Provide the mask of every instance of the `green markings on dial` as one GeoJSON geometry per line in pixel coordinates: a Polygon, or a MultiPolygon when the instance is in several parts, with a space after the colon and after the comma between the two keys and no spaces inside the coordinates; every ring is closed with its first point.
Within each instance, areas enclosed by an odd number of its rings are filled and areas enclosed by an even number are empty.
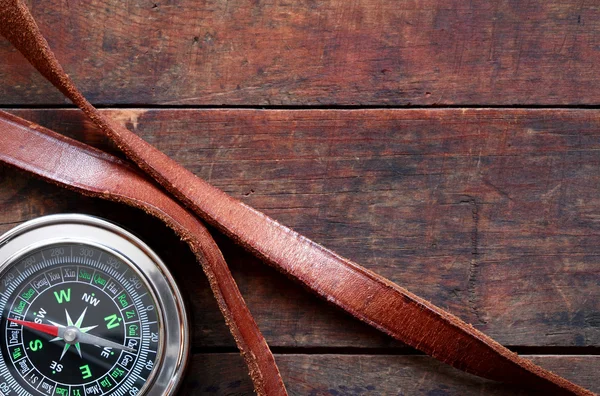
{"type": "Polygon", "coordinates": [[[90,281],[92,278],[92,273],[89,271],[85,269],[80,269],[79,272],[79,280],[82,281],[90,281]]]}
{"type": "Polygon", "coordinates": [[[93,283],[102,287],[103,287],[106,285],[107,281],[107,279],[98,274],[95,274],[93,278],[93,283]]]}
{"type": "Polygon", "coordinates": [[[104,318],[104,319],[107,323],[106,325],[107,329],[111,329],[120,326],[120,322],[123,320],[120,318],[115,314],[114,314],[104,318]]]}
{"type": "Polygon", "coordinates": [[[102,379],[100,380],[100,384],[104,390],[108,390],[112,388],[115,384],[111,381],[111,378],[107,375],[102,379]]]}
{"type": "Polygon", "coordinates": [[[132,304],[131,303],[128,298],[127,294],[124,293],[118,296],[118,301],[122,308],[125,308],[132,304]]]}
{"type": "Polygon", "coordinates": [[[14,360],[16,360],[20,358],[23,354],[21,348],[19,347],[15,347],[12,351],[12,356],[14,360]]]}
{"type": "Polygon", "coordinates": [[[57,386],[55,390],[55,395],[66,396],[68,396],[69,392],[68,388],[64,388],[59,386],[57,386]]]}
{"type": "Polygon", "coordinates": [[[29,289],[21,294],[21,296],[24,300],[29,301],[29,299],[35,295],[36,291],[32,288],[30,287],[29,289]]]}
{"type": "Polygon", "coordinates": [[[82,378],[85,379],[92,377],[92,374],[89,365],[83,365],[85,366],[80,366],[79,368],[82,374],[82,378]]]}
{"type": "Polygon", "coordinates": [[[71,290],[69,287],[66,291],[64,290],[54,291],[54,295],[58,303],[61,304],[65,301],[70,303],[71,294],[71,290]]]}
{"type": "Polygon", "coordinates": [[[136,313],[134,309],[126,311],[125,312],[127,319],[131,319],[135,317],[136,317],[136,313]]]}
{"type": "Polygon", "coordinates": [[[110,376],[114,378],[114,379],[118,381],[125,375],[125,371],[119,368],[120,367],[116,367],[110,372],[110,376]]]}
{"type": "Polygon", "coordinates": [[[71,388],[71,396],[84,396],[84,392],[83,388],[71,388]]]}
{"type": "Polygon", "coordinates": [[[127,335],[130,337],[138,337],[140,336],[139,327],[137,324],[131,324],[127,326],[127,335]]]}
{"type": "Polygon", "coordinates": [[[19,314],[22,314],[27,305],[27,304],[24,300],[20,300],[16,306],[14,308],[13,306],[13,311],[19,314]]]}
{"type": "Polygon", "coordinates": [[[43,344],[41,340],[37,339],[29,342],[29,350],[33,351],[34,352],[39,350],[43,348],[43,344]]]}

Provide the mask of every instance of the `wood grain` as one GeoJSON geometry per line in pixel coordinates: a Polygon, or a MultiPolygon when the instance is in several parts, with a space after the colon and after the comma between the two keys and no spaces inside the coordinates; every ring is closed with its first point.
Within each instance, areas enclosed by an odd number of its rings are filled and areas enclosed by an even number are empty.
{"type": "MultiPolygon", "coordinates": [[[[600,61],[600,9],[596,3],[577,0],[560,0],[525,2],[505,0],[500,1],[418,0],[409,2],[362,0],[350,2],[342,0],[309,0],[296,2],[258,1],[173,0],[166,2],[157,0],[105,1],[29,0],[29,4],[44,33],[67,71],[92,102],[100,104],[231,105],[457,105],[597,105],[600,101],[600,83],[595,65],[600,61]]],[[[0,104],[65,104],[63,97],[39,76],[5,40],[0,40],[0,104]]]]}
{"type": "MultiPolygon", "coordinates": [[[[455,110],[260,111],[250,110],[117,110],[107,112],[199,175],[295,229],[443,307],[507,345],[589,347],[600,345],[599,265],[598,192],[600,185],[598,111],[560,110],[455,110]]],[[[0,175],[0,223],[16,223],[42,214],[78,210],[110,218],[133,229],[167,258],[188,297],[194,317],[194,343],[198,346],[233,346],[201,273],[184,246],[165,229],[136,212],[114,205],[84,199],[2,168],[0,175]]],[[[272,347],[399,347],[394,342],[326,305],[227,242],[219,240],[253,313],[272,347]]],[[[90,126],[80,122],[80,113],[73,110],[20,110],[17,114],[106,148],[90,126]]]]}
{"type": "MultiPolygon", "coordinates": [[[[304,395],[319,396],[323,395],[344,396],[367,395],[425,395],[429,396],[474,395],[530,395],[532,394],[503,384],[481,379],[461,372],[424,356],[376,356],[354,355],[275,355],[290,395],[304,395]]],[[[243,395],[252,393],[252,385],[247,378],[241,357],[233,354],[196,354],[193,359],[181,393],[199,395],[243,395]]],[[[565,377],[570,378],[596,392],[600,391],[597,375],[600,365],[600,356],[581,357],[527,356],[537,363],[565,377]]]]}

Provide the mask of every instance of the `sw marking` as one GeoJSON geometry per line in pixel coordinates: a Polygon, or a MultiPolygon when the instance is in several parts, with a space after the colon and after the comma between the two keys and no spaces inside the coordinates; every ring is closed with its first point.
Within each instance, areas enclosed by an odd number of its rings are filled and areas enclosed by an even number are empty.
{"type": "Polygon", "coordinates": [[[39,308],[41,309],[37,312],[34,312],[34,316],[36,316],[36,318],[34,320],[35,323],[40,324],[41,324],[43,319],[44,319],[47,312],[42,308],[39,308]]]}

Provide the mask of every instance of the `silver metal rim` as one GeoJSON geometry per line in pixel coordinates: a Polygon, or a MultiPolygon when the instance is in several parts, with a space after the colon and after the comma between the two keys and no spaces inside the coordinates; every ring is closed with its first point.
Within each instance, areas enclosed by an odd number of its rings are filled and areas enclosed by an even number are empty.
{"type": "Polygon", "coordinates": [[[156,362],[156,367],[146,384],[138,394],[146,396],[173,395],[177,390],[185,370],[189,351],[189,324],[181,294],[173,278],[164,263],[146,244],[129,232],[118,226],[105,220],[93,216],[78,214],[62,214],[41,217],[24,223],[12,229],[0,237],[0,275],[12,264],[29,251],[52,244],[73,242],[89,244],[115,255],[135,270],[153,295],[161,321],[160,326],[163,335],[156,362]]]}

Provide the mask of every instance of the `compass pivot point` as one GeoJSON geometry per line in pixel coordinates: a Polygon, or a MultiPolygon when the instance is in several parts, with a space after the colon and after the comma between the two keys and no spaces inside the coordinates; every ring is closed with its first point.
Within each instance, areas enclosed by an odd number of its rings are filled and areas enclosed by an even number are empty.
{"type": "Polygon", "coordinates": [[[68,327],[65,331],[63,336],[63,340],[67,343],[71,344],[76,342],[78,338],[79,331],[76,327],[72,326],[73,327],[68,327]]]}

